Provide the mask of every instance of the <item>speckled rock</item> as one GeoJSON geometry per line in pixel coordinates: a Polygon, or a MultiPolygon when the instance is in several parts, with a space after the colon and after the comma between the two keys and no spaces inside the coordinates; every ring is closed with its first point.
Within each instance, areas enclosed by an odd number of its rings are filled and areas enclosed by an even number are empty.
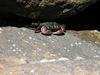
{"type": "Polygon", "coordinates": [[[6,13],[10,12],[21,16],[37,19],[53,19],[67,17],[78,13],[83,10],[90,5],[96,2],[97,1],[99,0],[8,0],[10,1],[6,0],[0,0],[0,12],[4,12],[6,13]]]}
{"type": "Polygon", "coordinates": [[[99,39],[100,32],[96,31],[98,30],[90,31],[66,31],[66,34],[62,36],[54,36],[56,35],[48,36],[44,36],[39,33],[35,34],[34,31],[26,28],[7,27],[1,27],[0,30],[0,75],[100,75],[100,41],[98,41],[99,39]],[[93,41],[90,40],[93,39],[93,41]],[[95,33],[96,35],[93,34],[95,33]],[[93,37],[90,37],[91,36],[93,37]]]}

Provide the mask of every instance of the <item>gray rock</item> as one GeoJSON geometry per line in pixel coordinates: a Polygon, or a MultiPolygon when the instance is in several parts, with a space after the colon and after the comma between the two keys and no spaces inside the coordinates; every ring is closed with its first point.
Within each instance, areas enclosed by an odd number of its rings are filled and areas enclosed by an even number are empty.
{"type": "Polygon", "coordinates": [[[0,75],[100,75],[100,42],[98,41],[100,38],[99,39],[100,32],[96,31],[79,31],[81,32],[73,31],[67,31],[65,35],[61,36],[54,36],[56,35],[48,36],[44,36],[39,33],[35,34],[33,30],[30,30],[26,28],[7,27],[4,27],[0,28],[0,75]],[[92,38],[97,37],[97,36],[99,37],[94,39],[92,38]],[[93,34],[95,33],[96,35],[93,34]],[[92,41],[90,40],[93,39],[92,41]],[[89,34],[91,35],[88,35],[89,34]],[[90,37],[91,36],[93,37],[90,37]]]}
{"type": "Polygon", "coordinates": [[[90,5],[96,2],[97,1],[99,0],[8,0],[10,1],[6,0],[0,0],[0,12],[4,12],[6,13],[10,12],[21,16],[37,19],[53,19],[67,17],[78,13],[83,10],[90,5]]]}

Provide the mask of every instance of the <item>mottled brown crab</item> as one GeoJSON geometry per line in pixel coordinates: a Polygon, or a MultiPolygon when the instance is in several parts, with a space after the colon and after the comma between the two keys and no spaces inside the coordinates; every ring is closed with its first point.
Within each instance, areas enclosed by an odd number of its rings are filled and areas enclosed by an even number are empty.
{"type": "Polygon", "coordinates": [[[37,28],[36,27],[35,33],[37,33],[41,32],[41,34],[46,35],[52,35],[50,34],[59,35],[64,35],[65,33],[65,25],[64,24],[60,24],[55,22],[43,22],[45,23],[40,23],[37,28]]]}

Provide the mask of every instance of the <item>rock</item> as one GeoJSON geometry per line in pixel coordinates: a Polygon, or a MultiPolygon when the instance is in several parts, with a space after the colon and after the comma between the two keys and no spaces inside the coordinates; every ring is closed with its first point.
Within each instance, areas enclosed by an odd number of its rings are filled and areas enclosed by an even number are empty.
{"type": "Polygon", "coordinates": [[[44,36],[39,33],[34,33],[34,31],[26,28],[8,27],[1,27],[0,30],[0,75],[40,75],[100,75],[100,43],[99,38],[98,39],[94,37],[98,37],[99,37],[100,34],[97,30],[91,31],[66,31],[66,34],[62,36],[54,36],[56,35],[48,36],[44,36]],[[95,34],[97,35],[94,35],[95,34]],[[90,37],[91,36],[93,37],[90,37]]]}
{"type": "Polygon", "coordinates": [[[83,10],[90,5],[96,2],[97,1],[99,0],[8,0],[10,1],[6,0],[0,0],[0,12],[4,12],[6,13],[10,12],[18,15],[30,18],[39,19],[53,19],[67,17],[78,13],[83,10]]]}

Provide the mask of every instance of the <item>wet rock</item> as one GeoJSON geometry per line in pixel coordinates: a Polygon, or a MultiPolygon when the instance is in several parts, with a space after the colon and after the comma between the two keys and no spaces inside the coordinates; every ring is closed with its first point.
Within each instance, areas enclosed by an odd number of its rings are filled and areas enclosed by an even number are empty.
{"type": "Polygon", "coordinates": [[[83,10],[90,5],[96,2],[98,0],[8,0],[10,1],[4,0],[0,0],[0,12],[4,12],[6,13],[10,12],[18,15],[31,18],[40,19],[53,19],[67,17],[78,13],[83,10]]]}
{"type": "Polygon", "coordinates": [[[91,31],[66,31],[66,34],[62,36],[55,36],[57,35],[47,36],[42,35],[39,33],[34,33],[34,31],[26,28],[7,27],[1,27],[0,30],[0,75],[40,75],[80,75],[99,75],[100,73],[100,41],[93,37],[97,37],[99,37],[100,33],[100,32],[96,31],[97,30],[91,31]],[[92,37],[90,37],[91,35],[92,37]]]}

